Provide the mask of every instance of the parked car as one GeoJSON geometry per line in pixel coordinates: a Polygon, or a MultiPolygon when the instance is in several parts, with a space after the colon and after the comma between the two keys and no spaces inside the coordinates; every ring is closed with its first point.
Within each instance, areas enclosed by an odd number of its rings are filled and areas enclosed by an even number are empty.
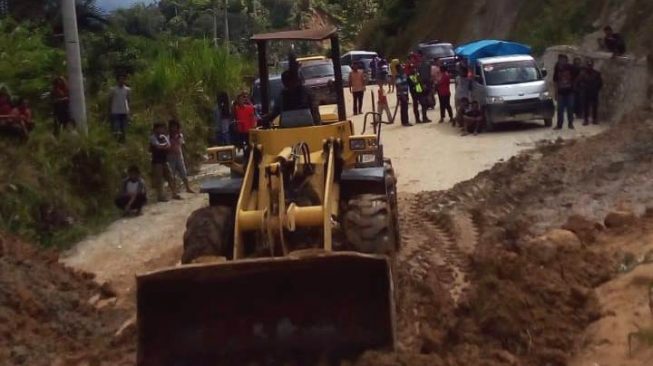
{"type": "Polygon", "coordinates": [[[439,41],[432,41],[424,43],[420,43],[418,48],[426,58],[432,61],[435,60],[439,60],[446,68],[448,72],[452,77],[453,80],[458,73],[457,63],[458,61],[453,44],[439,41]]]}
{"type": "Polygon", "coordinates": [[[315,99],[320,105],[335,104],[337,103],[337,96],[335,90],[335,74],[332,61],[328,60],[322,61],[312,61],[301,65],[299,71],[303,84],[306,87],[312,92],[315,99]]]}

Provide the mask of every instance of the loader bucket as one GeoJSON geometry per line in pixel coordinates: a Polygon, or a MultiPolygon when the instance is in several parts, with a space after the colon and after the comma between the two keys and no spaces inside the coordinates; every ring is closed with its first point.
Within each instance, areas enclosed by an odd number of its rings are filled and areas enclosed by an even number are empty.
{"type": "Polygon", "coordinates": [[[258,259],[177,267],[142,275],[137,278],[138,344],[138,365],[145,366],[172,365],[176,366],[231,365],[308,365],[349,358],[369,349],[392,349],[394,345],[394,313],[393,290],[389,261],[385,257],[343,252],[296,258],[291,257],[258,259]]]}

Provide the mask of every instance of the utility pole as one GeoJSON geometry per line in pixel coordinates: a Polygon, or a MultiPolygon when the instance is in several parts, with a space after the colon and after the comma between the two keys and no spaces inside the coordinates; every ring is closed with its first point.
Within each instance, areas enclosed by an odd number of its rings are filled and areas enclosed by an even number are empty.
{"type": "Polygon", "coordinates": [[[224,0],[224,41],[227,52],[229,52],[229,32],[228,11],[228,0],[224,0]]]}
{"type": "Polygon", "coordinates": [[[70,96],[70,103],[71,113],[74,120],[79,131],[86,135],[88,131],[82,67],[81,60],[77,22],[75,0],[62,0],[62,17],[66,50],[67,67],[70,96]]]}

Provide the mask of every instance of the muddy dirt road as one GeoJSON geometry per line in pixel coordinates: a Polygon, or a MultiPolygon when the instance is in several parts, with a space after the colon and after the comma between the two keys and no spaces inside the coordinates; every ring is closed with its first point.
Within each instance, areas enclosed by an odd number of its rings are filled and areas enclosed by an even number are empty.
{"type": "MultiPolygon", "coordinates": [[[[510,124],[502,127],[495,133],[463,137],[448,123],[440,124],[436,122],[407,128],[401,127],[398,122],[394,125],[384,126],[382,138],[386,155],[392,159],[398,176],[399,192],[403,194],[415,193],[426,190],[439,190],[451,188],[457,183],[469,179],[502,159],[507,159],[521,151],[534,147],[538,141],[565,138],[575,138],[596,134],[603,129],[597,126],[580,127],[575,131],[565,130],[561,132],[541,127],[541,124],[510,124]]],[[[205,195],[185,195],[185,200],[147,206],[142,217],[122,219],[114,223],[102,233],[83,240],[62,256],[63,264],[94,273],[99,280],[111,282],[119,293],[127,295],[134,291],[134,274],[176,264],[180,256],[182,239],[187,217],[195,210],[208,203],[205,195]]],[[[363,116],[352,117],[358,133],[363,129],[363,116]]],[[[439,111],[429,111],[430,119],[437,121],[439,111]]],[[[395,97],[391,96],[390,100],[393,110],[395,97]]],[[[348,105],[351,106],[349,93],[347,91],[348,105]]]]}

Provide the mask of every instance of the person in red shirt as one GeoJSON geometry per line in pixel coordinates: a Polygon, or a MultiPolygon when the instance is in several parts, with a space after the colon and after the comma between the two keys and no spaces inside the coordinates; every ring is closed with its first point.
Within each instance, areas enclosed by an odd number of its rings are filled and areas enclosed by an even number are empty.
{"type": "Polygon", "coordinates": [[[24,98],[21,98],[17,106],[12,113],[16,116],[16,118],[25,130],[30,131],[34,128],[34,123],[32,117],[32,112],[29,106],[28,100],[24,98]]]}
{"type": "Polygon", "coordinates": [[[445,67],[441,65],[440,69],[441,73],[441,77],[438,83],[438,93],[440,104],[440,112],[441,118],[439,123],[443,123],[445,116],[445,112],[448,112],[451,123],[454,121],[453,112],[451,105],[451,98],[450,83],[451,79],[445,67]]]}
{"type": "Polygon", "coordinates": [[[73,125],[74,124],[70,115],[69,106],[69,91],[67,82],[63,76],[59,76],[53,80],[51,92],[51,98],[53,103],[54,117],[55,120],[54,131],[55,136],[57,136],[62,128],[67,129],[69,125],[73,125]]]}
{"type": "Polygon", "coordinates": [[[237,97],[234,107],[234,113],[233,113],[236,123],[237,133],[238,137],[237,141],[239,142],[241,148],[245,148],[248,143],[248,139],[249,131],[257,126],[257,119],[254,107],[249,100],[248,94],[244,92],[237,97]]]}

